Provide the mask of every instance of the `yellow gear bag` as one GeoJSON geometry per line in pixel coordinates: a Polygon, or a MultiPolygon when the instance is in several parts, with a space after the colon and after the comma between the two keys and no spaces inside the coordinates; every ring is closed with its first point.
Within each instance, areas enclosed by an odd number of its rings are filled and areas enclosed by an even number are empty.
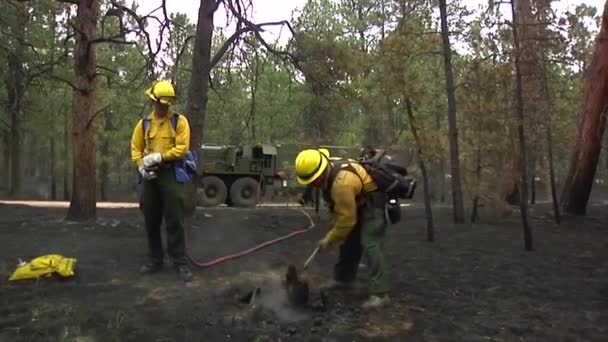
{"type": "Polygon", "coordinates": [[[9,279],[11,281],[25,279],[31,279],[43,277],[48,277],[55,273],[59,274],[60,276],[67,277],[74,275],[74,266],[77,260],[74,258],[67,258],[61,255],[55,254],[50,254],[35,258],[28,263],[18,266],[9,279]]]}

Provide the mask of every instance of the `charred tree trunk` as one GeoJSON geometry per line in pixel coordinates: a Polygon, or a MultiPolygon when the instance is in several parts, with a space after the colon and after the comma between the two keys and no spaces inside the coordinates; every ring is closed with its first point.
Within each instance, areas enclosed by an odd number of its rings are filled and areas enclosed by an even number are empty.
{"type": "Polygon", "coordinates": [[[449,39],[449,29],[447,19],[447,9],[446,0],[439,0],[439,4],[441,20],[441,25],[443,48],[444,65],[446,80],[446,88],[448,100],[448,115],[449,131],[450,159],[453,206],[453,215],[454,223],[460,224],[465,222],[463,196],[461,182],[459,154],[456,101],[451,56],[451,47],[449,39]]]}
{"type": "Polygon", "coordinates": [[[25,31],[29,17],[28,10],[29,4],[25,2],[14,3],[16,18],[14,27],[9,25],[8,30],[13,38],[9,41],[14,47],[12,51],[7,55],[8,68],[5,81],[7,94],[7,110],[10,120],[10,137],[9,141],[10,155],[10,172],[9,195],[17,195],[21,190],[23,169],[22,171],[21,149],[23,145],[22,138],[22,105],[26,87],[26,77],[24,67],[26,64],[24,53],[24,39],[25,31]]]}
{"type": "Polygon", "coordinates": [[[601,151],[601,143],[606,124],[606,115],[608,103],[608,0],[603,11],[600,31],[597,37],[592,60],[585,74],[583,104],[578,124],[575,146],[571,159],[569,171],[567,175],[561,197],[561,205],[564,210],[575,215],[585,215],[601,151]]]}
{"type": "Polygon", "coordinates": [[[479,214],[478,210],[480,195],[481,180],[482,174],[481,154],[481,150],[480,141],[478,143],[476,154],[476,166],[475,173],[477,185],[477,189],[472,202],[471,223],[479,223],[479,214]]]}
{"type": "MultiPolygon", "coordinates": [[[[57,200],[57,186],[56,163],[56,143],[54,137],[51,137],[50,140],[49,154],[50,162],[49,169],[51,182],[50,187],[50,196],[52,200],[57,200]]],[[[51,131],[54,133],[54,130],[51,131]]],[[[52,127],[54,126],[49,126],[52,127]]]]}
{"type": "MultiPolygon", "coordinates": [[[[432,200],[442,202],[440,203],[445,203],[446,198],[445,169],[446,165],[445,156],[442,152],[439,157],[432,165],[432,183],[430,183],[432,200]]],[[[435,114],[435,129],[439,132],[441,129],[441,115],[439,110],[436,110],[434,116],[435,114]]]]}
{"type": "MultiPolygon", "coordinates": [[[[100,153],[102,159],[100,165],[100,197],[101,201],[107,201],[108,199],[109,174],[110,168],[110,141],[111,137],[108,135],[103,136],[103,142],[100,148],[100,153]]],[[[105,111],[104,132],[112,132],[113,130],[110,111],[105,111]]]]}
{"type": "Polygon", "coordinates": [[[535,182],[536,174],[536,163],[537,161],[536,152],[534,148],[532,148],[532,152],[530,154],[530,162],[529,166],[530,174],[530,204],[535,204],[536,200],[536,180],[535,182]]]}
{"type": "Polygon", "coordinates": [[[549,173],[549,178],[554,215],[555,222],[559,225],[561,221],[561,217],[555,177],[553,158],[553,153],[552,132],[551,125],[549,121],[546,128],[547,150],[549,173]]]}
{"type": "Polygon", "coordinates": [[[70,180],[69,173],[70,168],[69,147],[69,119],[67,111],[64,111],[64,125],[63,148],[63,153],[64,157],[63,164],[63,200],[67,202],[70,198],[70,185],[69,178],[70,180]]]}
{"type": "Polygon", "coordinates": [[[427,221],[427,241],[431,242],[434,241],[434,223],[431,205],[431,197],[429,189],[429,180],[424,159],[422,147],[422,142],[418,133],[411,103],[409,99],[406,99],[406,111],[410,125],[411,130],[416,144],[417,157],[423,180],[424,202],[427,221]]]}
{"type": "MultiPolygon", "coordinates": [[[[196,34],[193,47],[192,68],[192,75],[189,86],[188,97],[187,112],[189,116],[192,128],[191,135],[191,148],[196,149],[201,145],[204,138],[204,127],[207,111],[210,69],[212,39],[214,26],[214,14],[216,6],[215,0],[201,0],[199,9],[196,34]]],[[[203,163],[199,163],[199,172],[202,172],[202,167],[203,163]]]]}
{"type": "Polygon", "coordinates": [[[3,160],[2,158],[3,171],[2,175],[3,179],[6,183],[5,183],[7,190],[10,186],[10,140],[9,133],[5,132],[3,136],[3,160]]]}
{"type": "Polygon", "coordinates": [[[14,103],[10,105],[11,130],[10,137],[10,176],[9,195],[14,196],[21,192],[22,181],[21,152],[20,150],[22,146],[21,139],[21,135],[20,104],[14,103]]]}
{"type": "Polygon", "coordinates": [[[73,220],[88,220],[96,217],[96,171],[95,148],[95,129],[94,116],[95,112],[97,79],[96,72],[96,46],[92,41],[95,37],[98,16],[99,0],[80,0],[78,3],[77,16],[75,20],[75,44],[74,49],[75,71],[75,84],[76,88],[73,93],[72,112],[73,177],[72,196],[66,219],[73,220]]]}
{"type": "MultiPolygon", "coordinates": [[[[191,126],[191,138],[190,143],[191,149],[196,150],[201,146],[204,139],[204,128],[207,111],[209,82],[211,67],[211,54],[212,40],[214,25],[214,13],[217,8],[216,0],[201,0],[199,8],[196,33],[193,47],[192,66],[192,70],[188,93],[187,106],[187,113],[191,126]]],[[[199,178],[203,170],[204,161],[200,160],[198,164],[199,171],[194,175],[191,184],[187,188],[186,214],[189,216],[193,214],[196,207],[196,188],[200,181],[199,178]]]]}
{"type": "MultiPolygon", "coordinates": [[[[528,217],[528,198],[527,159],[527,151],[525,131],[524,127],[525,123],[524,118],[524,104],[522,84],[522,75],[520,63],[522,51],[520,47],[519,32],[521,20],[519,22],[519,5],[516,11],[515,0],[511,0],[511,7],[514,25],[513,30],[513,38],[515,51],[515,56],[514,60],[515,64],[516,80],[516,113],[519,148],[519,160],[521,177],[519,189],[520,193],[520,209],[524,234],[525,249],[528,251],[533,251],[533,239],[528,217]]],[[[530,0],[520,0],[520,2],[525,2],[530,0]]]]}
{"type": "Polygon", "coordinates": [[[559,205],[559,200],[557,195],[556,180],[554,164],[552,133],[552,126],[551,115],[553,108],[553,104],[551,98],[551,92],[549,88],[548,73],[544,56],[546,54],[544,50],[542,53],[543,57],[542,68],[542,81],[543,97],[545,104],[545,111],[549,117],[544,120],[545,129],[546,147],[548,170],[548,175],[549,195],[552,201],[555,221],[559,225],[561,221],[561,215],[559,205]]]}

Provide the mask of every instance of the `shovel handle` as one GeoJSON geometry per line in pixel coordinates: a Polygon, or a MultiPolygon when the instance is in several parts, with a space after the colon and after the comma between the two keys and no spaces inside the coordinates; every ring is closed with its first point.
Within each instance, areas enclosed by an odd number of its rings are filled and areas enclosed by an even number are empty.
{"type": "Polygon", "coordinates": [[[314,250],[308,258],[304,264],[303,269],[306,269],[308,266],[312,261],[315,257],[319,251],[319,247],[318,247],[314,249],[314,250]]]}

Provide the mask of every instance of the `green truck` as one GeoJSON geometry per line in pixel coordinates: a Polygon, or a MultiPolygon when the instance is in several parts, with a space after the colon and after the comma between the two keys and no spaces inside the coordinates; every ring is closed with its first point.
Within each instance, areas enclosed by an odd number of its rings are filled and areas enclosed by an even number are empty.
{"type": "MultiPolygon", "coordinates": [[[[293,163],[298,152],[303,149],[313,147],[312,145],[300,144],[283,144],[275,145],[263,144],[236,146],[228,145],[204,144],[201,148],[200,157],[203,167],[203,173],[197,192],[199,205],[206,207],[224,205],[239,207],[255,207],[262,198],[267,199],[278,196],[292,195],[301,191],[305,188],[297,183],[293,170],[293,163]]],[[[359,148],[335,146],[319,146],[329,149],[332,156],[355,157],[359,154],[359,148]]]]}

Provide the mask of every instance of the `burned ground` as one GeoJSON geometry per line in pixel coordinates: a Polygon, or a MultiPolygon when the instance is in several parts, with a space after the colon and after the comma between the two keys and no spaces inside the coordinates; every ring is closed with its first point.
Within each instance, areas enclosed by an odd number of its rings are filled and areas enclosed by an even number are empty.
{"type": "MultiPolygon", "coordinates": [[[[145,241],[139,212],[135,209],[100,209],[98,222],[86,224],[62,221],[66,210],[0,205],[0,274],[0,341],[219,341],[223,340],[266,341],[292,340],[297,341],[409,340],[422,341],[600,341],[608,339],[608,206],[593,206],[587,218],[568,218],[558,227],[547,217],[548,206],[537,205],[532,212],[536,251],[524,252],[520,225],[516,214],[477,225],[452,226],[449,222],[452,212],[447,208],[435,208],[437,242],[425,242],[424,209],[416,205],[404,209],[402,224],[390,227],[386,246],[393,285],[391,305],[381,310],[364,311],[359,307],[365,297],[366,271],[363,266],[358,289],[343,292],[330,291],[327,310],[296,310],[286,305],[280,279],[290,262],[300,267],[323,233],[326,221],[310,212],[318,226],[311,231],[243,257],[203,269],[195,269],[195,281],[185,286],[169,265],[158,275],[140,277],[136,271],[145,254],[145,241]],[[48,279],[14,282],[6,281],[19,259],[27,260],[50,252],[77,258],[76,277],[68,280],[48,279]],[[251,306],[241,302],[242,296],[259,287],[261,291],[251,306]]],[[[201,260],[208,260],[239,251],[307,226],[308,219],[298,210],[281,208],[260,208],[253,210],[218,208],[201,210],[191,219],[188,244],[192,255],[201,260]]],[[[310,284],[317,288],[328,281],[336,254],[319,255],[307,272],[310,284]]]]}

